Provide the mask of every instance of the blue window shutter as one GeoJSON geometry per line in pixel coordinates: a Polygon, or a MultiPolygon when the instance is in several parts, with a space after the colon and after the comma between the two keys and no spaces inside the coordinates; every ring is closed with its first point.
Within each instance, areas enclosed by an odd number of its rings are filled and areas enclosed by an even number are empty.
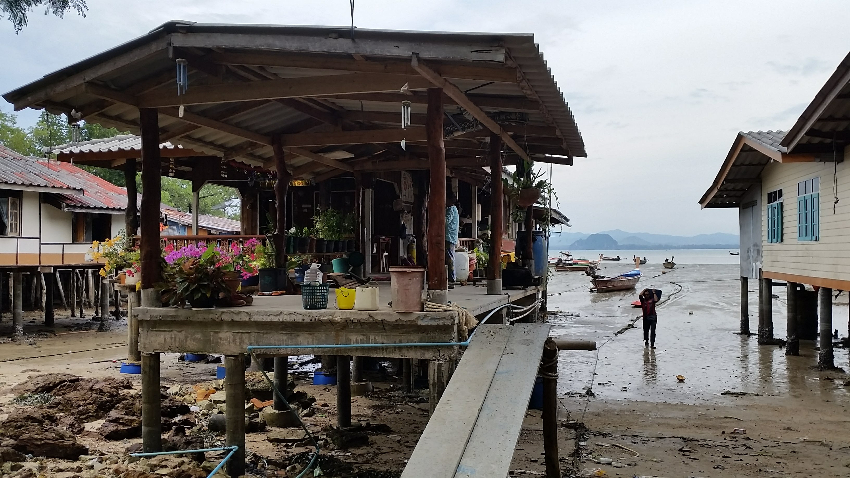
{"type": "Polygon", "coordinates": [[[804,215],[805,201],[803,196],[799,196],[797,200],[798,220],[798,240],[805,240],[804,231],[804,215]]]}
{"type": "Polygon", "coordinates": [[[811,205],[810,209],[811,227],[811,240],[815,241],[819,241],[819,193],[815,193],[811,195],[811,205]]]}
{"type": "Polygon", "coordinates": [[[783,215],[782,202],[778,202],[775,206],[776,206],[776,214],[775,221],[776,227],[775,242],[783,242],[783,215]]]}

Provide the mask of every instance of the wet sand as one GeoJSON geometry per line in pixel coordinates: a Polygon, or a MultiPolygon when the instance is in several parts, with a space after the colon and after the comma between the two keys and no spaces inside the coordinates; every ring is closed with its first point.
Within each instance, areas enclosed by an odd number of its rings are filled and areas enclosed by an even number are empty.
{"type": "MultiPolygon", "coordinates": [[[[588,293],[589,279],[581,273],[556,273],[550,281],[550,308],[554,334],[597,341],[602,347],[597,352],[561,352],[559,369],[561,457],[566,476],[751,477],[850,476],[849,388],[844,385],[850,378],[840,371],[819,372],[815,368],[817,353],[812,342],[802,342],[800,357],[785,357],[783,347],[758,347],[755,337],[739,337],[739,284],[735,265],[681,265],[667,274],[649,263],[639,286],[663,289],[665,302],[659,306],[657,350],[644,349],[640,322],[616,336],[640,314],[630,306],[636,292],[598,294],[588,293]],[[686,377],[684,384],[675,380],[678,373],[686,377]],[[725,390],[747,395],[722,395],[725,390]],[[745,434],[732,434],[735,428],[746,430],[745,434]]],[[[108,332],[85,331],[87,320],[62,318],[59,310],[56,327],[50,332],[33,322],[26,325],[30,338],[22,344],[0,343],[0,421],[11,410],[9,387],[36,373],[66,372],[88,377],[116,376],[124,355],[125,324],[114,322],[108,332]]],[[[329,452],[333,457],[360,467],[400,472],[427,420],[427,405],[392,393],[394,379],[384,376],[383,393],[354,399],[353,419],[390,425],[391,434],[374,438],[372,447],[329,452]]],[[[511,476],[543,476],[541,413],[529,410],[511,468],[511,476]]],[[[163,362],[163,385],[195,383],[212,378],[215,364],[184,364],[168,353],[163,362]]],[[[318,430],[335,422],[334,387],[314,387],[301,380],[299,386],[327,405],[313,421],[318,430]]],[[[274,461],[302,450],[269,444],[261,434],[248,435],[250,450],[274,461]]],[[[781,299],[774,299],[774,327],[777,338],[785,335],[784,289],[774,289],[781,299]]],[[[846,302],[834,307],[835,328],[846,337],[848,310],[846,302]]],[[[105,453],[121,454],[130,441],[86,443],[105,453]]],[[[751,280],[751,331],[757,330],[757,285],[751,280]]],[[[836,349],[836,365],[850,369],[847,350],[836,349]]],[[[607,273],[629,268],[623,263],[605,265],[607,273]]],[[[9,333],[7,313],[0,322],[0,335],[9,333]]]]}

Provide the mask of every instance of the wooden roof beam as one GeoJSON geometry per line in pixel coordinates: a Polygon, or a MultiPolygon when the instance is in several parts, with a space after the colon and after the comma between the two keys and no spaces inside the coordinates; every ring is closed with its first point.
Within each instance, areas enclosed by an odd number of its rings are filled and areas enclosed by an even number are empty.
{"type": "Polygon", "coordinates": [[[274,99],[388,91],[399,91],[406,83],[410,89],[423,89],[430,85],[418,77],[402,75],[387,75],[360,73],[353,73],[344,75],[336,75],[241,82],[197,86],[189,88],[185,95],[177,96],[176,91],[156,91],[139,95],[137,100],[139,108],[155,108],[169,106],[246,101],[264,99],[274,99]]]}
{"type": "Polygon", "coordinates": [[[420,61],[417,54],[413,54],[411,58],[411,64],[414,69],[436,86],[442,88],[444,93],[451,98],[468,112],[483,125],[495,134],[499,135],[508,147],[515,152],[526,161],[530,162],[531,160],[525,152],[510,136],[500,125],[493,120],[461,91],[458,87],[441,76],[420,61]]]}
{"type": "Polygon", "coordinates": [[[329,158],[317,153],[314,153],[306,149],[294,147],[284,147],[284,151],[299,156],[309,159],[314,162],[335,168],[350,172],[354,170],[352,166],[335,159],[329,158]]]}
{"type": "MultiPolygon", "coordinates": [[[[482,108],[490,108],[500,110],[507,110],[531,112],[539,112],[539,104],[524,97],[518,97],[483,95],[467,95],[475,104],[482,108]]],[[[414,104],[427,104],[427,96],[423,93],[414,91],[407,94],[394,92],[372,93],[355,93],[347,95],[325,95],[325,98],[344,100],[355,100],[388,103],[400,103],[404,101],[409,101],[414,104]]],[[[444,95],[444,105],[450,105],[458,104],[451,98],[444,95]]]]}
{"type": "Polygon", "coordinates": [[[404,140],[408,142],[425,141],[425,129],[421,127],[413,127],[405,129],[382,129],[347,131],[336,131],[320,133],[301,133],[280,135],[282,144],[285,148],[313,146],[321,146],[374,143],[398,143],[404,140]]]}

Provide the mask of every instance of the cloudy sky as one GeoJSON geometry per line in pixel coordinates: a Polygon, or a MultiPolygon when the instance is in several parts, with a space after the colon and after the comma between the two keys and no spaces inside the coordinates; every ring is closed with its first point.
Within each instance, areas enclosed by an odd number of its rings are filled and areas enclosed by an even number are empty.
{"type": "MultiPolygon", "coordinates": [[[[713,180],[738,131],[789,129],[848,51],[850,32],[846,25],[850,4],[847,0],[671,1],[446,0],[414,1],[355,0],[355,24],[362,28],[414,30],[513,32],[533,33],[572,109],[585,140],[588,158],[577,158],[573,167],[555,166],[554,177],[562,211],[572,219],[573,231],[589,232],[617,228],[633,231],[688,235],[702,233],[738,231],[736,210],[700,210],[697,201],[713,180]]],[[[202,22],[349,25],[349,0],[274,1],[270,0],[148,0],[141,2],[87,0],[89,11],[86,19],[70,13],[63,19],[42,15],[38,8],[25,29],[16,36],[7,20],[0,22],[0,92],[6,92],[43,75],[145,33],[160,24],[173,19],[202,22]]],[[[37,113],[21,114],[21,125],[32,125],[37,113]]],[[[9,113],[11,107],[0,98],[0,109],[9,113]]]]}

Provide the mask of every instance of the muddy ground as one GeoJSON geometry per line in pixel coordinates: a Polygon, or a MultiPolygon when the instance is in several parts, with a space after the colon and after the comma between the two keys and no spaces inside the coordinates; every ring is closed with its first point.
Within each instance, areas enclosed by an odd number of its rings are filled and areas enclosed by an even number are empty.
{"type": "MultiPolygon", "coordinates": [[[[660,308],[658,349],[644,349],[640,329],[627,329],[636,312],[628,306],[633,294],[593,295],[586,292],[586,278],[574,274],[553,278],[550,305],[554,333],[595,340],[603,347],[596,352],[561,352],[559,369],[561,465],[565,476],[749,477],[850,476],[850,435],[847,412],[850,379],[842,370],[818,371],[813,367],[818,356],[813,343],[803,343],[801,357],[785,357],[782,347],[757,347],[754,337],[735,336],[738,326],[736,269],[725,266],[695,266],[664,275],[648,267],[641,285],[658,287],[673,297],[660,308]]],[[[103,427],[115,409],[129,413],[139,391],[139,376],[119,375],[120,360],[124,357],[125,325],[114,321],[107,332],[95,332],[87,320],[62,318],[52,330],[39,327],[35,316],[27,325],[28,338],[22,343],[0,342],[0,421],[47,413],[44,423],[57,424],[87,450],[80,459],[23,457],[24,462],[2,465],[3,476],[105,476],[110,477],[205,476],[219,456],[208,452],[205,463],[197,464],[189,458],[134,461],[126,455],[140,438],[105,439],[103,427]],[[57,396],[44,405],[35,396],[21,402],[21,387],[38,383],[34,377],[49,373],[65,373],[93,381],[81,381],[95,389],[108,378],[109,390],[121,397],[121,403],[84,413],[69,409],[61,396],[89,390],[65,386],[48,394],[57,396]]],[[[323,447],[320,465],[325,476],[398,477],[427,421],[426,390],[409,396],[402,393],[391,369],[368,373],[377,390],[367,396],[353,397],[352,419],[361,426],[346,443],[335,444],[335,387],[311,385],[308,375],[294,375],[295,389],[315,398],[303,419],[323,447]]],[[[163,433],[180,444],[222,445],[224,435],[208,430],[209,418],[219,406],[185,398],[203,387],[221,388],[214,378],[216,364],[180,362],[177,355],[164,354],[162,370],[163,394],[176,404],[163,433]],[[182,403],[199,409],[176,409],[182,403]]],[[[271,428],[247,434],[251,476],[293,476],[301,471],[311,448],[294,429],[271,428]]],[[[511,476],[543,476],[542,427],[539,411],[528,411],[511,467],[511,476]]],[[[784,336],[784,294],[774,302],[776,336],[784,336]]],[[[847,306],[835,306],[836,328],[846,336],[847,306]]],[[[13,442],[0,436],[0,461],[22,459],[2,450],[13,442]]],[[[846,350],[837,350],[836,364],[850,369],[846,350]]],[[[9,336],[9,315],[0,319],[0,337],[9,336]]]]}

